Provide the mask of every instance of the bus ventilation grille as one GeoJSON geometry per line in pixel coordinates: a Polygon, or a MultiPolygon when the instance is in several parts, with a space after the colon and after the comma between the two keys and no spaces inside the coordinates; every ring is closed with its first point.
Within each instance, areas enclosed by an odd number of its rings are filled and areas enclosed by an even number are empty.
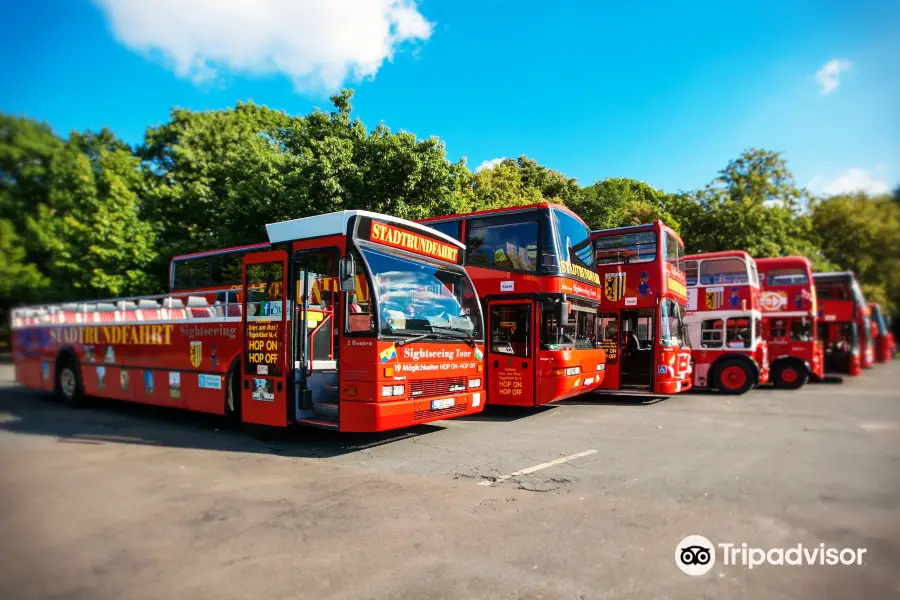
{"type": "Polygon", "coordinates": [[[439,395],[453,394],[465,392],[467,389],[467,378],[455,378],[432,380],[413,381],[409,383],[410,391],[410,397],[415,399],[439,395]]]}
{"type": "Polygon", "coordinates": [[[468,404],[464,402],[445,409],[435,410],[425,410],[415,411],[413,417],[413,421],[418,421],[441,417],[448,417],[453,415],[465,413],[468,404]]]}

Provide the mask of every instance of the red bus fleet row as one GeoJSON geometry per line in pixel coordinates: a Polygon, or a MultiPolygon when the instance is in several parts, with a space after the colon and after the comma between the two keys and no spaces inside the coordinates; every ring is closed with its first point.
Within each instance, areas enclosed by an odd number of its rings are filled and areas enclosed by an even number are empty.
{"type": "Polygon", "coordinates": [[[488,403],[533,408],[587,393],[677,394],[697,387],[737,395],[767,383],[790,390],[833,373],[852,375],[892,357],[896,350],[889,319],[877,304],[867,304],[852,273],[815,273],[804,257],[756,258],[740,250],[688,255],[678,234],[662,222],[592,232],[573,211],[553,203],[538,204],[431,218],[418,223],[365,211],[347,211],[267,224],[267,242],[173,257],[168,294],[17,308],[10,315],[16,380],[24,386],[55,392],[70,404],[94,396],[226,415],[235,421],[270,426],[309,426],[345,431],[380,431],[477,413],[488,403]]]}

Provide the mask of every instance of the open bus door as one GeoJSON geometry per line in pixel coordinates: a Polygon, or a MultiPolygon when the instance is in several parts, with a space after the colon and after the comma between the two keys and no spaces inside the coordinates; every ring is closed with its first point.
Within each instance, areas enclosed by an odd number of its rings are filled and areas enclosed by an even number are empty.
{"type": "Polygon", "coordinates": [[[653,382],[655,329],[654,309],[642,308],[621,311],[619,363],[620,363],[620,383],[623,388],[631,388],[644,389],[651,391],[653,382]]]}
{"type": "Polygon", "coordinates": [[[486,351],[487,393],[488,402],[495,404],[526,406],[535,406],[535,351],[533,319],[534,306],[530,300],[506,300],[502,301],[489,301],[487,313],[489,338],[486,351]]]}
{"type": "Polygon", "coordinates": [[[241,404],[242,422],[274,426],[284,426],[288,424],[286,360],[286,349],[288,345],[287,301],[286,297],[287,255],[286,251],[267,251],[243,256],[243,354],[241,404]]]}

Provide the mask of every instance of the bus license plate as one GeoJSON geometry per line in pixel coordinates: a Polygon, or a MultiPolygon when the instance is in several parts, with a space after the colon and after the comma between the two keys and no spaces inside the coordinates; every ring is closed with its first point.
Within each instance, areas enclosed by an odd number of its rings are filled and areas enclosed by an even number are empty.
{"type": "Polygon", "coordinates": [[[431,401],[431,410],[437,410],[446,409],[454,406],[455,402],[455,399],[451,398],[435,400],[431,401]]]}

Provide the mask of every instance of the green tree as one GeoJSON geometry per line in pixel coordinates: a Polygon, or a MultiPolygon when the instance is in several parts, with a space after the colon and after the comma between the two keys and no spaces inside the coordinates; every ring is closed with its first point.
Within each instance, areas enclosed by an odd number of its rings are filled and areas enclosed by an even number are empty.
{"type": "Polygon", "coordinates": [[[589,186],[569,200],[569,204],[588,224],[593,229],[603,229],[647,223],[659,218],[678,231],[679,222],[670,211],[672,205],[677,202],[677,198],[654,188],[646,183],[626,178],[609,178],[589,186]]]}

